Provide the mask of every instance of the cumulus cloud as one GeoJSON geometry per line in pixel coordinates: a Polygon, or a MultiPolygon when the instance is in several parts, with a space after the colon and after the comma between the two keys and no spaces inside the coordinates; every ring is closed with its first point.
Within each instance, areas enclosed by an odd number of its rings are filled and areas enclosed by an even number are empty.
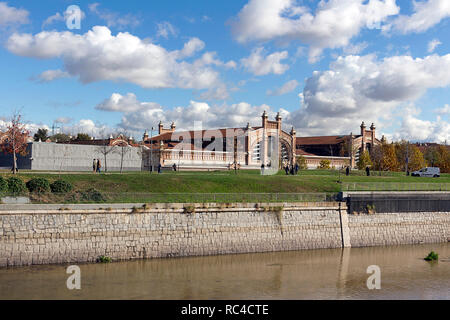
{"type": "Polygon", "coordinates": [[[428,53],[430,53],[434,52],[434,51],[437,47],[438,46],[442,44],[443,43],[438,40],[438,39],[435,39],[431,40],[428,44],[428,50],[427,48],[428,53]]]}
{"type": "Polygon", "coordinates": [[[407,107],[402,118],[401,126],[393,135],[394,140],[407,139],[407,140],[425,142],[433,142],[442,143],[450,139],[450,122],[442,120],[438,115],[435,121],[422,120],[416,117],[421,113],[419,109],[412,107],[407,107]]]}
{"type": "MultiPolygon", "coordinates": [[[[340,57],[330,65],[330,69],[322,72],[316,71],[306,82],[303,92],[300,96],[302,107],[290,115],[289,121],[298,128],[299,135],[321,135],[325,132],[332,134],[346,134],[350,130],[360,131],[358,127],[362,120],[377,123],[379,128],[388,127],[395,122],[395,111],[406,103],[414,101],[423,95],[427,89],[450,86],[450,55],[440,56],[435,55],[415,59],[409,56],[397,56],[386,58],[380,61],[373,55],[366,56],[354,56],[340,57]]],[[[431,134],[430,139],[437,138],[431,134]]]]}
{"type": "MultiPolygon", "coordinates": [[[[275,112],[267,105],[254,106],[245,102],[229,105],[225,104],[215,105],[211,105],[205,102],[194,101],[190,101],[187,106],[180,106],[170,109],[154,102],[140,102],[133,93],[129,93],[124,96],[115,92],[111,97],[100,103],[96,108],[103,110],[118,111],[122,113],[122,118],[118,127],[129,132],[136,134],[142,134],[144,130],[149,129],[152,127],[156,128],[160,120],[167,126],[173,121],[177,126],[177,130],[193,130],[195,121],[201,121],[203,129],[208,129],[234,127],[244,127],[248,122],[252,125],[260,125],[261,115],[265,109],[271,117],[275,117],[275,112]]],[[[281,110],[282,114],[287,116],[290,113],[285,110],[281,110]]]]}
{"type": "Polygon", "coordinates": [[[373,0],[369,1],[359,0],[338,0],[320,1],[314,13],[308,7],[297,5],[297,1],[291,0],[250,0],[241,10],[236,18],[232,23],[232,31],[237,41],[243,43],[251,41],[265,41],[277,39],[286,41],[296,40],[309,45],[309,59],[311,63],[317,61],[323,49],[346,47],[351,39],[357,35],[364,28],[378,28],[390,16],[398,14],[399,8],[394,0],[373,0]]]}
{"type": "Polygon", "coordinates": [[[267,91],[267,95],[278,96],[286,94],[291,92],[296,89],[299,83],[295,80],[292,80],[287,82],[282,86],[273,90],[269,90],[267,91]]]}
{"type": "Polygon", "coordinates": [[[22,9],[18,9],[14,7],[8,6],[7,2],[0,2],[0,27],[7,26],[12,26],[16,25],[29,23],[29,12],[26,10],[22,9]]]}
{"type": "Polygon", "coordinates": [[[71,122],[72,122],[72,118],[66,117],[60,117],[56,119],[55,118],[54,122],[60,124],[67,124],[71,122]]]}
{"type": "Polygon", "coordinates": [[[196,38],[189,40],[184,46],[182,50],[168,51],[160,46],[141,39],[129,33],[118,33],[115,37],[108,28],[103,26],[95,26],[89,31],[81,35],[70,32],[43,31],[35,35],[14,33],[8,40],[6,45],[9,51],[17,55],[43,59],[49,59],[60,58],[63,62],[65,71],[71,76],[78,77],[81,82],[86,83],[105,80],[122,81],[133,83],[145,88],[173,88],[208,89],[220,85],[219,74],[209,66],[203,65],[199,66],[182,60],[184,58],[193,55],[204,47],[204,43],[196,38]]]}
{"type": "Polygon", "coordinates": [[[403,34],[424,32],[439,23],[444,19],[450,17],[450,1],[446,0],[429,0],[425,1],[413,1],[414,12],[411,16],[401,15],[397,17],[390,23],[383,26],[383,31],[388,32],[392,31],[401,33],[403,34]]]}
{"type": "Polygon", "coordinates": [[[280,62],[288,57],[288,51],[277,52],[264,56],[264,47],[260,47],[253,50],[249,57],[241,59],[241,63],[246,70],[251,73],[258,76],[266,75],[271,73],[276,74],[282,74],[288,70],[289,66],[287,64],[283,64],[280,62]]]}

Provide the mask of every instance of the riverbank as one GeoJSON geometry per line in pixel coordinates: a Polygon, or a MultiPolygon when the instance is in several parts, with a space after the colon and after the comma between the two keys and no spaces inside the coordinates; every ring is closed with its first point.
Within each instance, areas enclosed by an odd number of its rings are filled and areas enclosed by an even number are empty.
{"type": "Polygon", "coordinates": [[[0,267],[38,264],[95,262],[99,256],[111,257],[113,261],[133,259],[215,255],[238,253],[285,251],[308,249],[354,247],[388,245],[431,243],[444,243],[450,240],[450,212],[431,212],[385,213],[348,215],[345,203],[333,202],[316,202],[312,203],[286,203],[180,204],[176,203],[151,204],[138,208],[111,208],[59,209],[0,211],[0,267]]]}

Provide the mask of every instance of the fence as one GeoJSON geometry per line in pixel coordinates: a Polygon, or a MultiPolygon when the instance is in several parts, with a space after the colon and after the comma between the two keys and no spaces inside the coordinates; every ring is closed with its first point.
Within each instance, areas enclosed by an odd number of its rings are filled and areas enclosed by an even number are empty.
{"type": "MultiPolygon", "coordinates": [[[[253,202],[257,203],[262,202],[322,202],[337,201],[338,197],[338,193],[106,193],[95,191],[90,192],[79,192],[67,194],[25,194],[20,196],[26,196],[30,198],[32,203],[202,203],[213,202],[211,203],[253,202]]],[[[13,197],[18,195],[3,195],[2,197],[8,196],[13,197]]]]}
{"type": "Polygon", "coordinates": [[[450,183],[413,183],[391,182],[354,182],[350,183],[345,181],[342,185],[342,191],[450,191],[450,183]]]}
{"type": "Polygon", "coordinates": [[[378,213],[414,212],[450,212],[450,195],[436,195],[432,196],[420,195],[415,196],[403,197],[393,197],[383,196],[375,197],[353,196],[349,198],[347,203],[350,213],[357,212],[368,212],[368,209],[371,209],[378,213]]]}

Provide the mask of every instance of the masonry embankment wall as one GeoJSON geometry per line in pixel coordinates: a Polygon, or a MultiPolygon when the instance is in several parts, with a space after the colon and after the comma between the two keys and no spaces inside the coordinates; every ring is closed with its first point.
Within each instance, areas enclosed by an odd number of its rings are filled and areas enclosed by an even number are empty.
{"type": "Polygon", "coordinates": [[[273,204],[230,204],[226,205],[210,204],[185,205],[181,204],[154,204],[144,209],[109,208],[103,209],[40,210],[0,211],[0,267],[36,264],[94,262],[101,254],[116,260],[226,254],[328,248],[416,243],[449,242],[450,213],[419,213],[403,214],[347,215],[345,204],[333,203],[277,203],[273,204]]]}

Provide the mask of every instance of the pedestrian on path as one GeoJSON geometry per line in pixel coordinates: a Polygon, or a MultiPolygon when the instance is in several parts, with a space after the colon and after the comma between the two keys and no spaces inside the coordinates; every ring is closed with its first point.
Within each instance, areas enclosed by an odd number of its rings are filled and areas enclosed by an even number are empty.
{"type": "Polygon", "coordinates": [[[97,159],[97,172],[100,173],[101,173],[101,164],[100,159],[97,159]]]}

